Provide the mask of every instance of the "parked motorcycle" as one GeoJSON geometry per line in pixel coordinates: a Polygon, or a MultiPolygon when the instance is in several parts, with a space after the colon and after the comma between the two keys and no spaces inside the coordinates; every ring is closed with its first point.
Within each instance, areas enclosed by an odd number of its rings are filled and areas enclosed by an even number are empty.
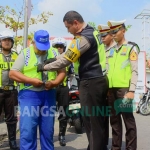
{"type": "MultiPolygon", "coordinates": [[[[139,113],[145,116],[146,116],[150,114],[150,87],[146,86],[147,90],[147,92],[145,93],[142,94],[144,95],[140,95],[140,102],[138,104],[136,111],[136,113],[139,113]]],[[[149,85],[150,81],[147,82],[149,85]]]]}
{"type": "Polygon", "coordinates": [[[79,92],[76,79],[74,77],[72,83],[72,84],[69,91],[69,106],[68,115],[69,117],[68,122],[70,126],[74,126],[75,128],[76,133],[81,134],[83,131],[83,122],[82,117],[80,112],[81,108],[79,96],[79,92]]]}

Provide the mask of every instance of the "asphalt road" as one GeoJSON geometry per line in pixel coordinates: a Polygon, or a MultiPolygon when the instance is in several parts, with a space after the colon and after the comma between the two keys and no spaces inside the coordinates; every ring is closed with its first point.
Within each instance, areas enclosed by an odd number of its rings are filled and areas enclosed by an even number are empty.
{"type": "MultiPolygon", "coordinates": [[[[76,134],[73,127],[70,128],[68,124],[68,126],[66,136],[66,141],[67,143],[65,147],[61,147],[59,144],[58,137],[58,122],[56,119],[55,126],[54,142],[55,150],[86,150],[87,144],[88,144],[87,140],[86,135],[85,133],[81,134],[76,134]]],[[[148,116],[144,116],[135,113],[135,117],[137,125],[137,133],[138,137],[137,141],[137,150],[150,150],[150,115],[148,116]]],[[[9,150],[8,145],[7,139],[5,139],[2,146],[0,146],[0,150],[9,150]]],[[[125,129],[123,129],[123,134],[124,132],[122,146],[122,150],[125,150],[125,129]]],[[[109,144],[108,148],[112,147],[111,146],[111,127],[110,129],[110,133],[109,144]]],[[[40,150],[40,146],[39,137],[38,140],[38,150],[40,150]]],[[[17,141],[19,145],[19,132],[17,135],[17,141]]]]}

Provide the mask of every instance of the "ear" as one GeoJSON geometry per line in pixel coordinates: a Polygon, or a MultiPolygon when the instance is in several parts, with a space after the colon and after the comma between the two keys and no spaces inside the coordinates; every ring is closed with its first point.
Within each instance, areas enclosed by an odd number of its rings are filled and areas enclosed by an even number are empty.
{"type": "Polygon", "coordinates": [[[72,22],[76,25],[78,25],[78,21],[76,20],[75,20],[72,22]]]}

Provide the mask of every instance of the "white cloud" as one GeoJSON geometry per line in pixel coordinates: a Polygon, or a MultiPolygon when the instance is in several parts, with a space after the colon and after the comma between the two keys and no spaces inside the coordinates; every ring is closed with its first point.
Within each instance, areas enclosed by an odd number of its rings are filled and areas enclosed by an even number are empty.
{"type": "Polygon", "coordinates": [[[98,15],[102,14],[101,13],[101,8],[99,7],[102,0],[94,0],[90,1],[86,0],[55,0],[57,1],[51,0],[43,0],[39,2],[37,6],[40,12],[47,11],[49,11],[53,13],[53,16],[50,17],[48,23],[43,25],[44,24],[39,24],[35,26],[35,25],[30,27],[31,32],[33,30],[42,28],[48,30],[51,36],[73,36],[69,33],[67,33],[67,29],[65,27],[63,22],[63,18],[66,12],[71,11],[69,10],[74,10],[80,13],[83,17],[85,21],[86,22],[91,21],[94,19],[92,18],[98,19],[98,15]]]}

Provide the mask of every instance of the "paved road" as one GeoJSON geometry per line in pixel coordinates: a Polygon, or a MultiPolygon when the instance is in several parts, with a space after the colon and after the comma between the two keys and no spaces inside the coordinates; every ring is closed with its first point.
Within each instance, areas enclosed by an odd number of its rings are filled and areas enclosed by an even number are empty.
{"type": "MultiPolygon", "coordinates": [[[[58,121],[56,121],[55,125],[55,129],[54,140],[55,150],[86,150],[87,144],[87,139],[85,133],[81,134],[75,134],[74,129],[73,127],[69,128],[69,125],[67,129],[66,139],[67,145],[64,147],[62,147],[60,146],[57,138],[58,134],[58,121]]],[[[138,141],[137,146],[138,146],[137,150],[150,150],[150,115],[148,116],[144,116],[137,114],[135,114],[135,118],[137,123],[138,139],[138,141]]],[[[6,139],[4,142],[3,140],[3,146],[0,147],[0,150],[9,150],[8,145],[8,143],[6,139]]],[[[122,149],[123,150],[125,150],[125,136],[123,136],[122,149]]],[[[110,132],[109,147],[110,149],[111,143],[111,129],[110,127],[110,132]]],[[[38,150],[40,150],[40,146],[39,139],[38,140],[38,150]]],[[[17,136],[18,137],[17,141],[19,144],[19,132],[17,136]]],[[[122,131],[125,132],[125,129],[122,131]]]]}

